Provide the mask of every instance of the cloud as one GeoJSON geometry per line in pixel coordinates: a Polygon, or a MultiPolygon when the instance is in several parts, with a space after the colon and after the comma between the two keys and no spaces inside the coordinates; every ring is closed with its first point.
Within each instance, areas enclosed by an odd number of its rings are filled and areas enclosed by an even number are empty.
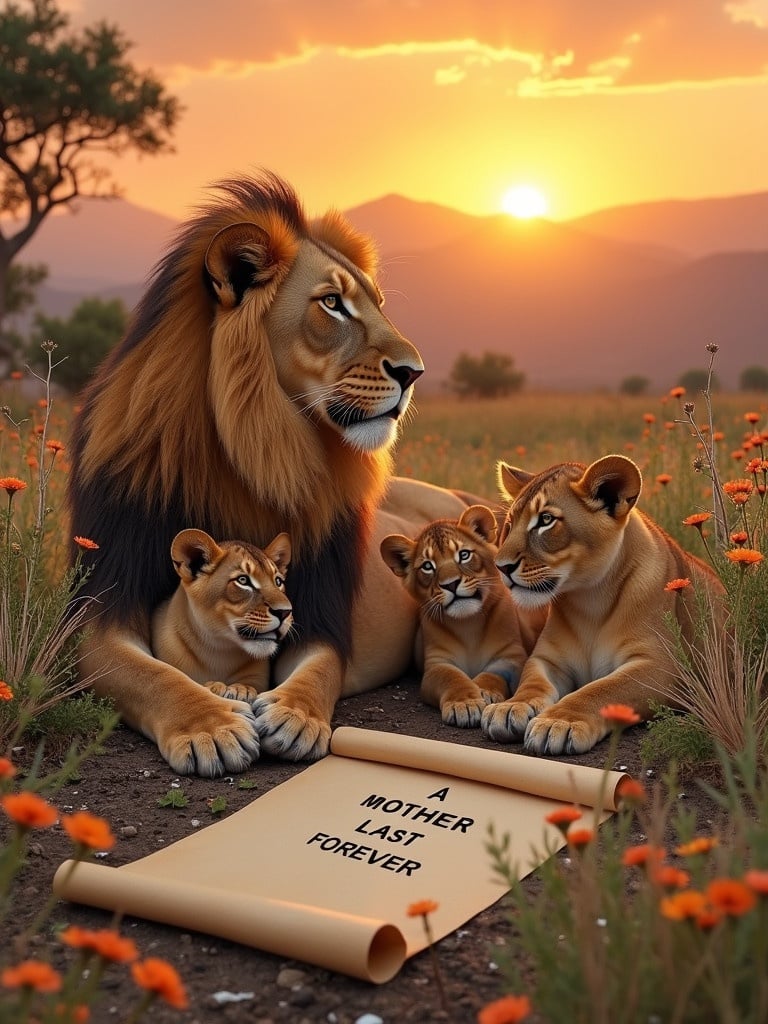
{"type": "Polygon", "coordinates": [[[759,0],[624,0],[620,3],[597,0],[485,0],[482,4],[459,0],[360,0],[353,5],[341,0],[217,0],[165,0],[161,3],[125,5],[123,0],[79,0],[74,18],[80,23],[103,18],[118,25],[138,44],[136,56],[161,73],[174,68],[185,76],[228,74],[245,76],[253,67],[306,61],[325,50],[344,59],[371,60],[435,53],[434,83],[456,84],[479,72],[484,60],[497,65],[508,64],[521,74],[513,90],[523,95],[648,88],[680,83],[703,84],[721,80],[764,78],[768,73],[768,1],[759,0]]]}

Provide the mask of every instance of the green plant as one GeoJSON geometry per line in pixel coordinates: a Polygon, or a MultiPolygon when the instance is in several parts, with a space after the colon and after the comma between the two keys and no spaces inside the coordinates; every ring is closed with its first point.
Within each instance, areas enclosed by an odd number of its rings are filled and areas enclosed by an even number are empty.
{"type": "Polygon", "coordinates": [[[682,773],[687,774],[706,762],[715,761],[715,749],[713,740],[700,721],[693,715],[682,715],[670,707],[657,705],[653,717],[647,724],[647,731],[641,742],[641,751],[645,762],[664,764],[674,762],[682,773]]]}
{"type": "Polygon", "coordinates": [[[189,804],[189,798],[185,795],[181,789],[170,789],[163,796],[158,798],[157,803],[159,807],[182,808],[189,804]]]}

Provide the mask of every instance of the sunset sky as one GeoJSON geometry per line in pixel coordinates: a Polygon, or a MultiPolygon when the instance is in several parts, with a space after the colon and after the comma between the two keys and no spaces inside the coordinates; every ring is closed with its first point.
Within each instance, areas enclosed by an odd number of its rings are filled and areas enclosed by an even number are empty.
{"type": "Polygon", "coordinates": [[[103,19],[120,26],[135,45],[129,57],[140,68],[153,70],[185,107],[172,156],[121,160],[116,176],[130,201],[181,218],[203,197],[204,185],[219,178],[265,166],[286,177],[299,190],[311,214],[332,206],[347,208],[391,192],[480,214],[500,212],[506,190],[524,182],[545,193],[552,218],[564,219],[604,207],[660,198],[695,198],[768,190],[768,0],[275,0],[61,0],[76,27],[103,19]]]}

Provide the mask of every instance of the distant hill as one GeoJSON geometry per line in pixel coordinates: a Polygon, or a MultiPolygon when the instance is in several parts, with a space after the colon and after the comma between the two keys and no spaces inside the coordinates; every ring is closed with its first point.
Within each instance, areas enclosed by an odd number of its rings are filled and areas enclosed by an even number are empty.
{"type": "MultiPolygon", "coordinates": [[[[567,222],[517,221],[505,216],[475,217],[431,203],[421,203],[391,194],[346,212],[351,221],[376,239],[382,256],[380,282],[386,297],[386,312],[423,353],[427,369],[420,388],[439,389],[459,352],[508,351],[532,388],[616,389],[623,377],[642,373],[658,390],[671,386],[682,371],[706,365],[705,344],[714,341],[722,347],[717,373],[726,387],[735,387],[741,370],[749,364],[768,365],[768,230],[763,251],[757,251],[761,196],[620,208],[567,222]],[[722,251],[705,251],[717,223],[727,224],[722,251]],[[702,248],[706,255],[685,256],[702,248]]],[[[44,312],[67,316],[84,295],[120,296],[130,308],[140,297],[144,280],[172,236],[176,222],[121,200],[108,201],[82,201],[78,215],[51,217],[23,253],[22,260],[47,262],[52,274],[38,295],[44,312]]]]}

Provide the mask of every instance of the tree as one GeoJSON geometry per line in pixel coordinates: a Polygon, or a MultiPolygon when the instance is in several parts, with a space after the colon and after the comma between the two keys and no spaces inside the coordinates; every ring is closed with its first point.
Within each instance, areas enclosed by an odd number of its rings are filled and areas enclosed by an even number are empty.
{"type": "Polygon", "coordinates": [[[637,396],[646,394],[650,383],[649,378],[639,375],[632,375],[623,379],[619,389],[621,394],[637,396]]]}
{"type": "Polygon", "coordinates": [[[768,368],[760,366],[751,366],[744,369],[741,374],[739,380],[739,386],[740,390],[749,391],[768,391],[768,368]]]}
{"type": "MultiPolygon", "coordinates": [[[[703,369],[690,369],[681,375],[677,382],[678,385],[684,387],[687,393],[692,395],[700,393],[706,390],[709,378],[709,374],[707,370],[703,369]]],[[[712,391],[717,391],[721,387],[715,374],[712,374],[711,382],[710,386],[712,391]]]]}
{"type": "Polygon", "coordinates": [[[489,352],[485,352],[481,357],[477,358],[465,353],[460,354],[453,365],[447,385],[461,396],[475,396],[483,398],[499,397],[521,390],[525,382],[525,375],[514,369],[514,359],[509,355],[489,352]]]}
{"type": "Polygon", "coordinates": [[[73,392],[79,391],[101,361],[122,336],[125,330],[127,311],[121,300],[117,299],[106,301],[96,298],[88,298],[79,303],[68,320],[37,315],[36,322],[38,336],[31,342],[27,358],[34,364],[43,365],[44,357],[40,349],[40,342],[49,339],[57,344],[56,360],[58,364],[55,373],[56,382],[73,392]]]}
{"type": "MultiPolygon", "coordinates": [[[[18,263],[9,267],[5,282],[4,308],[7,316],[23,314],[34,305],[36,297],[36,288],[48,277],[48,268],[42,264],[23,265],[18,263]]],[[[3,330],[0,323],[0,377],[5,372],[14,355],[22,347],[22,339],[18,333],[7,329],[3,330]]]]}
{"type": "Polygon", "coordinates": [[[151,74],[138,72],[125,58],[131,46],[118,28],[101,21],[77,34],[68,31],[69,19],[57,9],[55,0],[8,1],[0,12],[0,212],[15,216],[13,228],[0,228],[0,327],[7,309],[5,302],[9,269],[20,250],[29,242],[50,212],[82,195],[107,197],[118,195],[109,171],[91,160],[91,154],[122,154],[130,150],[153,155],[171,150],[169,139],[181,111],[178,103],[151,74]]]}

